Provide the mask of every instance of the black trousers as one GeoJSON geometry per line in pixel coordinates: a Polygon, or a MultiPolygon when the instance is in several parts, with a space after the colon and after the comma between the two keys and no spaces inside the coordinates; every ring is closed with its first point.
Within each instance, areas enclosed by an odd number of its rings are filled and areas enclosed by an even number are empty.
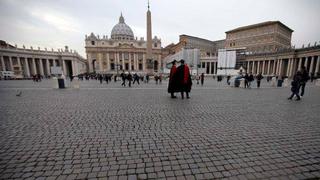
{"type": "Polygon", "coordinates": [[[259,89],[261,81],[257,81],[257,86],[259,89]]]}
{"type": "Polygon", "coordinates": [[[301,89],[301,94],[299,95],[303,96],[304,95],[306,83],[301,83],[300,87],[301,89]]]}
{"type": "Polygon", "coordinates": [[[299,92],[292,92],[291,96],[288,98],[291,99],[295,96],[293,95],[296,95],[297,99],[300,99],[299,92]]]}

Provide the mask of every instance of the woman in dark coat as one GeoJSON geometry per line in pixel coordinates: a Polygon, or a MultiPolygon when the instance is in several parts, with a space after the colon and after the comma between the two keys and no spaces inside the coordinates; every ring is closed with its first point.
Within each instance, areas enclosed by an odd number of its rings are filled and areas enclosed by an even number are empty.
{"type": "Polygon", "coordinates": [[[176,73],[177,69],[175,63],[176,65],[176,61],[175,59],[172,63],[172,66],[170,70],[169,82],[168,87],[168,93],[171,93],[171,98],[175,98],[177,97],[173,94],[176,92],[177,92],[176,85],[176,73]]]}
{"type": "Polygon", "coordinates": [[[186,97],[189,98],[189,93],[191,90],[192,83],[191,79],[190,70],[186,63],[185,65],[183,58],[180,62],[181,64],[177,69],[177,88],[181,93],[182,100],[184,97],[184,92],[186,92],[186,97]]]}

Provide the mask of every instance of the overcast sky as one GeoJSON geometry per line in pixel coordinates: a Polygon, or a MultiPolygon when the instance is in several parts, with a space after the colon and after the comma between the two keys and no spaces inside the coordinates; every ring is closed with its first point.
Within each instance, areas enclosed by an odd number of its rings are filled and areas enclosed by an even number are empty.
{"type": "MultiPolygon", "coordinates": [[[[85,35],[93,32],[96,34],[109,36],[114,25],[117,24],[121,12],[122,12],[126,22],[132,29],[135,36],[142,37],[146,37],[146,20],[147,0],[0,0],[0,39],[19,46],[23,45],[44,48],[63,48],[66,44],[71,49],[76,50],[85,57],[84,41],[85,35]]],[[[180,34],[186,34],[212,40],[219,40],[225,38],[225,32],[238,27],[266,21],[270,21],[279,20],[289,27],[294,30],[292,44],[298,46],[309,43],[314,44],[315,40],[320,43],[320,0],[150,0],[152,16],[152,20],[153,36],[156,35],[161,38],[163,47],[171,43],[177,43],[180,34]]]]}

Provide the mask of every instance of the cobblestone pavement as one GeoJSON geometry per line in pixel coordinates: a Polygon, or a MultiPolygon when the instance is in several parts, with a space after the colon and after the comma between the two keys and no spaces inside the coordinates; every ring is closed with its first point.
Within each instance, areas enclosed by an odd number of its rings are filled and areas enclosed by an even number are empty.
{"type": "Polygon", "coordinates": [[[214,179],[222,178],[233,179],[297,179],[320,178],[320,87],[307,85],[305,97],[300,101],[290,101],[286,99],[289,95],[289,88],[277,88],[245,89],[229,88],[224,85],[209,81],[204,87],[194,87],[191,94],[191,99],[170,99],[166,91],[166,82],[158,86],[152,84],[139,86],[138,88],[121,88],[120,84],[106,85],[102,88],[98,82],[83,82],[81,86],[87,88],[58,90],[51,89],[48,81],[36,84],[30,81],[0,81],[0,179],[89,179],[93,178],[110,179],[214,179]],[[21,97],[16,97],[17,89],[22,91],[21,97]]]}

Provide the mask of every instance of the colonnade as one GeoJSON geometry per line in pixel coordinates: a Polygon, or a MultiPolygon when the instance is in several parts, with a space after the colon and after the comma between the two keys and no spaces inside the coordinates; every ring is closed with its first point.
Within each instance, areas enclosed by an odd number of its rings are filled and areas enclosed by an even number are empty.
{"type": "Polygon", "coordinates": [[[307,57],[285,58],[279,58],[263,60],[247,60],[247,72],[255,74],[261,73],[264,75],[271,75],[286,76],[291,77],[299,70],[301,70],[302,66],[306,67],[307,71],[311,74],[315,75],[320,72],[320,56],[305,56],[307,57]]]}
{"type": "Polygon", "coordinates": [[[72,75],[77,75],[79,72],[79,70],[75,60],[56,59],[42,58],[27,57],[11,56],[6,56],[0,55],[1,67],[1,71],[14,71],[17,76],[26,77],[31,77],[32,75],[39,74],[42,76],[51,76],[51,72],[50,67],[54,66],[55,67],[61,67],[64,75],[66,75],[70,74],[69,70],[68,65],[71,66],[72,70],[72,75]]]}

